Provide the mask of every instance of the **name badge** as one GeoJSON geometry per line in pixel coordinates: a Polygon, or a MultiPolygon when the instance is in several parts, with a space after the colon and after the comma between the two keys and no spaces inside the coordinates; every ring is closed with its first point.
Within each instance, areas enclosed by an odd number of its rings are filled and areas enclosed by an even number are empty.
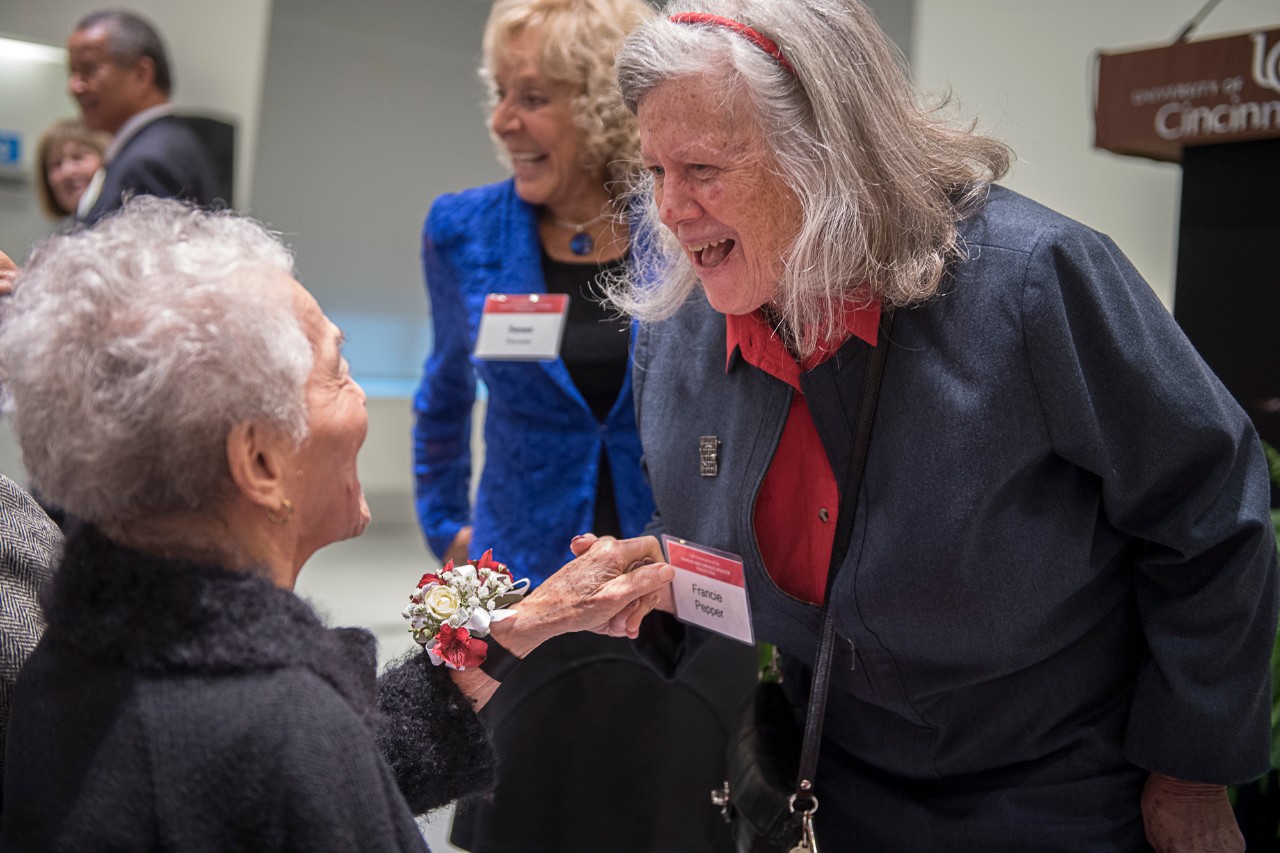
{"type": "Polygon", "coordinates": [[[662,539],[668,563],[676,569],[672,586],[677,619],[748,644],[755,644],[747,595],[742,558],[732,554],[664,535],[662,539]]]}
{"type": "Polygon", "coordinates": [[[486,296],[474,353],[476,358],[498,360],[550,360],[558,357],[570,298],[565,294],[511,294],[491,293],[486,296]]]}

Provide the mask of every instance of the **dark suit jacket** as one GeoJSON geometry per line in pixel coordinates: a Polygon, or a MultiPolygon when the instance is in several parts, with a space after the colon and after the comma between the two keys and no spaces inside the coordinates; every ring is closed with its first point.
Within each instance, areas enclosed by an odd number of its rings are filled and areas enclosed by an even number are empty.
{"type": "Polygon", "coordinates": [[[83,220],[91,225],[108,213],[121,207],[125,198],[140,194],[189,200],[203,206],[211,205],[215,201],[216,173],[207,150],[198,137],[181,118],[170,115],[160,117],[144,126],[129,140],[106,169],[106,176],[98,198],[83,220]]]}

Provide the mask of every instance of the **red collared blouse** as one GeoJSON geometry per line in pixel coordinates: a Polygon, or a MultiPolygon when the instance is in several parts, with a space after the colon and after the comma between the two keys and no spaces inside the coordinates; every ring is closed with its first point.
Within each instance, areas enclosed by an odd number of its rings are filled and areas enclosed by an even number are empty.
{"type": "Polygon", "coordinates": [[[757,497],[753,517],[757,540],[766,570],[777,585],[788,594],[811,603],[822,603],[833,543],[838,501],[837,484],[799,383],[802,371],[811,370],[835,353],[853,335],[875,346],[880,315],[880,306],[849,306],[844,315],[845,335],[824,344],[802,363],[795,360],[759,310],[748,315],[726,315],[727,355],[738,349],[747,362],[791,386],[794,392],[781,437],[757,497]]]}

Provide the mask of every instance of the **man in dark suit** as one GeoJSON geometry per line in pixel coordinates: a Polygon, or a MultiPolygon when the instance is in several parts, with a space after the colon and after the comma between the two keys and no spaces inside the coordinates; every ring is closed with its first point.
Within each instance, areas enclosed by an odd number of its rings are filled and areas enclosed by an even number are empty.
{"type": "Polygon", "coordinates": [[[135,193],[187,199],[206,206],[214,203],[215,171],[204,145],[183,120],[171,114],[170,96],[172,77],[164,45],[154,27],[139,16],[123,10],[94,11],[80,19],[68,41],[69,67],[68,91],[77,102],[86,126],[115,135],[105,154],[105,166],[85,193],[76,219],[89,224],[121,206],[123,199],[135,193]]]}

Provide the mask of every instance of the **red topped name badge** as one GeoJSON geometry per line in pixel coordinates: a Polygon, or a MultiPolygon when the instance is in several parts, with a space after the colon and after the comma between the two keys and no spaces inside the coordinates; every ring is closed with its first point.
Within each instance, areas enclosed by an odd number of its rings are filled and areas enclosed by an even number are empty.
{"type": "Polygon", "coordinates": [[[754,635],[747,596],[742,558],[732,554],[664,535],[662,539],[668,562],[676,569],[672,586],[677,618],[745,643],[754,645],[754,635]]]}
{"type": "Polygon", "coordinates": [[[486,296],[474,353],[476,358],[500,360],[550,360],[558,357],[570,298],[565,294],[511,294],[491,293],[486,296]]]}

